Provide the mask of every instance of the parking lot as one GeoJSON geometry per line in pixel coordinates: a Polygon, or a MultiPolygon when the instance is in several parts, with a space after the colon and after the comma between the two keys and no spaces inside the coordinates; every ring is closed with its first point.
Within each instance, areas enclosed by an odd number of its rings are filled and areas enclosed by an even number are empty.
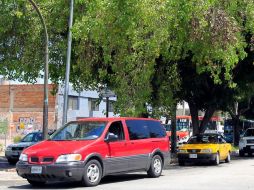
{"type": "MultiPolygon", "coordinates": [[[[199,190],[212,190],[217,189],[240,190],[254,189],[254,182],[253,178],[254,174],[254,157],[246,157],[244,158],[234,157],[230,164],[222,163],[218,166],[213,166],[205,164],[199,165],[189,165],[181,167],[176,164],[171,165],[166,167],[161,177],[155,179],[149,178],[143,173],[126,174],[115,176],[109,176],[103,179],[99,186],[90,188],[88,189],[101,190],[120,190],[141,190],[158,189],[162,190],[166,189],[179,190],[199,190]]],[[[0,189],[35,189],[26,182],[27,181],[17,176],[17,175],[14,171],[15,166],[9,166],[3,157],[0,158],[0,189]]],[[[55,183],[53,184],[49,184],[42,189],[85,189],[76,183],[55,183]]]]}

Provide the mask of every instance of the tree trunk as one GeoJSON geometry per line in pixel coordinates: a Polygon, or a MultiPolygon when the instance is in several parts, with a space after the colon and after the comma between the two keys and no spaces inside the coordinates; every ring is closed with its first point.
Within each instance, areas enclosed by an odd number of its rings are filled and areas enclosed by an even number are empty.
{"type": "Polygon", "coordinates": [[[207,109],[205,113],[204,117],[200,125],[200,133],[204,133],[205,132],[207,123],[209,122],[215,111],[215,108],[211,107],[207,109]]]}
{"type": "Polygon", "coordinates": [[[240,135],[240,117],[241,116],[237,115],[233,118],[233,126],[234,124],[233,129],[233,138],[234,146],[238,146],[239,145],[240,135]]]}
{"type": "Polygon", "coordinates": [[[193,135],[199,134],[199,123],[198,114],[198,110],[195,104],[188,102],[189,104],[190,112],[192,120],[192,125],[193,135]]]}
{"type": "Polygon", "coordinates": [[[172,154],[176,154],[177,150],[177,144],[176,129],[176,113],[177,105],[175,105],[172,107],[171,116],[171,152],[172,154]]]}

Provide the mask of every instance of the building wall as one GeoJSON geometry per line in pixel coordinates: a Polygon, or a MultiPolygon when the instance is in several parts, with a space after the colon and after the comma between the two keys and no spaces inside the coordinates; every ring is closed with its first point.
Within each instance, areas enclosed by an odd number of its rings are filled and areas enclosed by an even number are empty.
{"type": "MultiPolygon", "coordinates": [[[[19,134],[25,134],[31,131],[36,130],[41,130],[43,123],[43,113],[44,91],[44,87],[42,84],[28,85],[23,85],[18,84],[14,85],[10,85],[0,85],[0,120],[7,116],[9,123],[9,136],[13,136],[19,134]]],[[[48,122],[49,128],[56,129],[56,115],[55,117],[56,96],[50,93],[54,86],[49,84],[49,112],[48,114],[49,118],[48,122]]]]}
{"type": "MultiPolygon", "coordinates": [[[[69,96],[79,97],[78,98],[78,110],[74,110],[68,109],[67,116],[67,122],[70,121],[77,120],[78,118],[95,117],[105,117],[106,107],[106,103],[103,101],[100,102],[99,107],[99,111],[91,111],[91,106],[89,102],[89,99],[98,99],[99,97],[99,93],[95,91],[87,91],[77,92],[73,89],[71,85],[70,84],[69,91],[69,96]]],[[[61,127],[62,126],[63,108],[63,104],[64,100],[63,97],[64,93],[64,89],[63,87],[59,87],[57,103],[57,128],[61,127]]],[[[114,112],[109,112],[109,117],[113,117],[118,116],[113,113],[114,112]]],[[[115,98],[110,98],[111,101],[115,101],[117,99],[115,98]]]]}

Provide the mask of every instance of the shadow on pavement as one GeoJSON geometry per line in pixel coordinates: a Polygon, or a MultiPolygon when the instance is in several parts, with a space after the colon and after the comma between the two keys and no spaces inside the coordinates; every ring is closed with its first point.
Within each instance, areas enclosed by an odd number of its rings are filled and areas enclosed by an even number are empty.
{"type": "MultiPolygon", "coordinates": [[[[215,166],[210,163],[186,163],[186,165],[184,166],[180,166],[178,165],[178,161],[179,160],[175,159],[173,164],[169,165],[166,165],[165,168],[167,170],[177,169],[178,170],[192,168],[196,166],[199,167],[207,168],[208,167],[219,167],[217,166],[215,166]]],[[[237,154],[233,154],[235,155],[231,155],[231,159],[232,161],[237,160],[254,160],[254,155],[250,156],[246,154],[244,157],[241,157],[237,154]]],[[[225,164],[228,164],[222,161],[219,166],[225,164]]]]}
{"type": "Polygon", "coordinates": [[[15,164],[11,165],[9,164],[7,160],[4,156],[0,156],[0,171],[11,170],[11,169],[15,169],[16,165],[15,164]]]}
{"type": "MultiPolygon", "coordinates": [[[[24,185],[20,185],[10,186],[9,189],[62,189],[79,188],[83,186],[80,183],[76,182],[63,182],[49,183],[44,186],[40,187],[34,187],[29,184],[28,183],[24,185]]],[[[121,175],[107,176],[103,178],[99,185],[114,183],[124,182],[138,180],[146,178],[148,178],[149,177],[145,174],[125,174],[121,175]]]]}

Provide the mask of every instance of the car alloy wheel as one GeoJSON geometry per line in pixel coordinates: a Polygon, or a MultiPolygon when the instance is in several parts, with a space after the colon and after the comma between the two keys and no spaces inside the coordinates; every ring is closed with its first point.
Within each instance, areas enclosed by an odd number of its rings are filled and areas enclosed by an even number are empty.
{"type": "Polygon", "coordinates": [[[161,156],[157,155],[156,155],[152,157],[151,164],[149,170],[147,172],[148,176],[151,177],[155,178],[160,176],[162,172],[163,164],[161,156]]]}
{"type": "Polygon", "coordinates": [[[154,162],[153,165],[155,173],[159,174],[161,172],[162,168],[161,160],[157,158],[153,160],[155,161],[154,162]]]}
{"type": "Polygon", "coordinates": [[[87,169],[87,176],[90,182],[93,183],[94,183],[99,179],[100,173],[98,166],[95,164],[91,164],[87,169]]]}
{"type": "Polygon", "coordinates": [[[214,163],[215,165],[219,165],[220,163],[220,157],[218,152],[216,155],[216,157],[214,163]]]}
{"type": "Polygon", "coordinates": [[[82,184],[89,187],[98,185],[102,177],[102,167],[99,161],[94,159],[89,161],[88,162],[85,166],[83,179],[82,180],[82,184]]]}

